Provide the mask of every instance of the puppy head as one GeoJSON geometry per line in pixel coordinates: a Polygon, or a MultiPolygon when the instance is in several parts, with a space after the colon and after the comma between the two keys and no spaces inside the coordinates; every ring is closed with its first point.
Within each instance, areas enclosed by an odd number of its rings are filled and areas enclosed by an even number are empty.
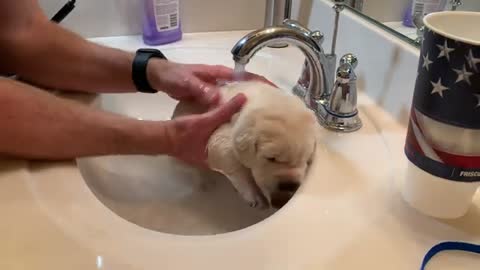
{"type": "Polygon", "coordinates": [[[304,179],[314,154],[316,142],[316,134],[317,122],[314,115],[298,98],[290,96],[275,97],[274,102],[266,102],[260,106],[254,106],[245,110],[236,123],[233,134],[235,152],[240,162],[245,166],[250,169],[257,184],[273,206],[275,206],[275,194],[283,194],[282,202],[277,203],[277,208],[287,202],[304,179]]]}

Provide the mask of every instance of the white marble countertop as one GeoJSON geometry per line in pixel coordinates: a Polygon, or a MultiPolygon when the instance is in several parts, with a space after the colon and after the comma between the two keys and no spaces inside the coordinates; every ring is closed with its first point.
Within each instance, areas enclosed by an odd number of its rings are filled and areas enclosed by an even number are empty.
{"type": "MultiPolygon", "coordinates": [[[[7,269],[204,269],[402,269],[418,269],[425,252],[436,243],[447,240],[480,241],[480,211],[474,205],[464,218],[453,221],[441,221],[420,215],[405,204],[397,191],[406,160],[402,151],[406,130],[366,96],[359,95],[360,111],[373,122],[357,138],[368,138],[368,132],[378,131],[388,151],[379,154],[370,152],[352,153],[352,159],[359,161],[358,173],[363,175],[365,182],[352,182],[345,176],[329,180],[321,193],[300,194],[298,199],[264,222],[241,231],[223,235],[200,237],[182,237],[150,231],[123,220],[104,207],[94,196],[85,184],[74,162],[41,163],[18,160],[1,160],[0,165],[0,212],[3,216],[0,226],[0,269],[7,269]]],[[[218,32],[185,35],[183,41],[162,47],[166,49],[205,47],[228,50],[245,32],[218,32]]],[[[429,269],[478,269],[479,258],[469,254],[445,253],[433,259],[429,269]]],[[[96,38],[95,42],[127,50],[145,46],[139,36],[96,38]]],[[[286,50],[274,52],[288,59],[299,54],[286,50]]],[[[321,177],[324,167],[312,171],[313,177],[321,177]]],[[[88,102],[88,96],[73,96],[84,99],[88,102]]],[[[480,199],[477,195],[476,205],[480,207],[480,199]]],[[[333,170],[338,163],[331,163],[333,170]]]]}

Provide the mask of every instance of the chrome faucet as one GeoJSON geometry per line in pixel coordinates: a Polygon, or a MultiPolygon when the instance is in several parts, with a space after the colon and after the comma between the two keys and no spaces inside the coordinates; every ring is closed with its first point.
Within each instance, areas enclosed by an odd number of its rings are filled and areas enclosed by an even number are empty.
{"type": "MultiPolygon", "coordinates": [[[[351,54],[347,54],[341,57],[338,69],[336,69],[335,40],[332,45],[332,53],[328,54],[324,52],[322,45],[324,38],[323,34],[318,31],[311,31],[294,20],[286,19],[282,25],[268,27],[251,32],[241,39],[237,43],[232,49],[233,59],[238,64],[246,65],[253,56],[262,48],[280,43],[286,43],[298,47],[304,54],[306,59],[303,66],[303,71],[296,85],[293,89],[293,93],[303,99],[307,106],[315,112],[320,124],[329,129],[342,132],[349,132],[357,130],[363,125],[358,115],[357,104],[356,76],[354,70],[358,62],[355,56],[351,54]]],[[[337,17],[341,9],[336,6],[337,17]]],[[[334,27],[338,28],[338,16],[334,27]]]]}
{"type": "MultiPolygon", "coordinates": [[[[264,27],[276,26],[282,24],[285,19],[290,19],[291,13],[292,0],[266,0],[264,27]]],[[[282,43],[277,43],[268,46],[274,48],[283,48],[288,46],[288,44],[282,43]]]]}

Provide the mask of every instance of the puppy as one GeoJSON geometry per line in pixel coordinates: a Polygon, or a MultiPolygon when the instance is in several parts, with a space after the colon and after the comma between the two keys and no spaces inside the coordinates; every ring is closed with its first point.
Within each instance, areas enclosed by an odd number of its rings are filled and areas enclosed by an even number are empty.
{"type": "MultiPolygon", "coordinates": [[[[289,94],[282,90],[261,82],[248,81],[250,82],[234,82],[221,87],[221,92],[223,101],[229,100],[239,93],[245,94],[248,100],[240,112],[233,116],[230,122],[219,127],[212,135],[208,144],[208,164],[212,169],[225,175],[242,197],[253,207],[266,208],[272,206],[279,208],[288,201],[305,178],[306,174],[314,155],[317,138],[317,122],[314,114],[299,98],[289,94]]],[[[173,118],[183,115],[202,112],[200,108],[191,102],[180,102],[174,110],[173,118]]],[[[197,170],[199,175],[203,173],[198,169],[190,167],[191,170],[197,170]]]]}

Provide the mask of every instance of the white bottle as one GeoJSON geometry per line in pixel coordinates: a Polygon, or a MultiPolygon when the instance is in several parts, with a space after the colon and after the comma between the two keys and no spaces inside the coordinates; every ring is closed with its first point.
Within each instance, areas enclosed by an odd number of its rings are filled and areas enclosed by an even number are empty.
{"type": "Polygon", "coordinates": [[[413,2],[412,13],[415,18],[415,15],[422,15],[419,17],[423,17],[426,15],[430,13],[442,11],[446,8],[447,0],[414,0],[413,2]]]}

